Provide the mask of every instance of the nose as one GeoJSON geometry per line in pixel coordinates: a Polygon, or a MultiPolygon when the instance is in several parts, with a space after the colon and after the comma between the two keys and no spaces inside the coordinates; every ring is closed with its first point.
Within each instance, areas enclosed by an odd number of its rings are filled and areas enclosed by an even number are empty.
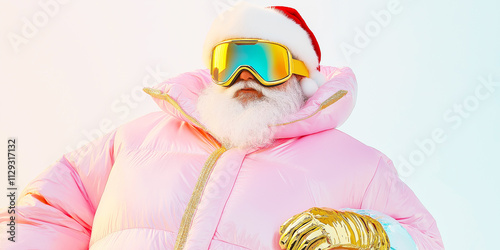
{"type": "Polygon", "coordinates": [[[238,80],[242,80],[246,81],[252,79],[250,80],[255,80],[254,76],[247,70],[242,70],[242,71],[238,77],[238,80]]]}

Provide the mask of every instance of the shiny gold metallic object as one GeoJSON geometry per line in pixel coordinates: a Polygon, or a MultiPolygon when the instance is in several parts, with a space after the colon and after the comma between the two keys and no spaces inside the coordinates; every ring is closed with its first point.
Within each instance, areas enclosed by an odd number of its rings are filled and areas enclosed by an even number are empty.
{"type": "Polygon", "coordinates": [[[374,249],[381,250],[390,250],[390,243],[388,237],[380,222],[368,216],[348,211],[339,211],[331,209],[314,207],[287,220],[280,228],[280,234],[281,236],[279,244],[282,249],[292,250],[301,249],[313,249],[317,250],[330,249],[353,249],[370,250],[374,249]]]}

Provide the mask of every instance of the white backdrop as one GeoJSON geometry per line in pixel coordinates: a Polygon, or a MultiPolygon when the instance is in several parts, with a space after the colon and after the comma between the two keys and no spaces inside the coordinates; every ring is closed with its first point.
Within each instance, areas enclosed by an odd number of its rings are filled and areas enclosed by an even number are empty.
{"type": "MultiPolygon", "coordinates": [[[[318,38],[322,51],[322,65],[350,66],[356,74],[359,86],[358,102],[349,120],[340,129],[389,156],[395,163],[402,177],[436,218],[447,249],[475,249],[498,248],[496,226],[500,221],[500,186],[497,180],[500,175],[500,18],[498,1],[375,0],[367,3],[357,0],[295,1],[251,1],[261,5],[287,5],[298,9],[318,38]]],[[[238,1],[234,0],[196,1],[93,1],[59,0],[23,1],[1,0],[0,5],[0,133],[1,143],[0,188],[7,192],[7,137],[18,137],[18,159],[17,186],[22,189],[45,168],[67,152],[106,132],[111,128],[158,109],[151,99],[141,92],[142,88],[180,73],[203,67],[201,56],[202,44],[211,21],[222,11],[238,1]]],[[[7,197],[2,194],[0,207],[7,205],[7,197]]]]}

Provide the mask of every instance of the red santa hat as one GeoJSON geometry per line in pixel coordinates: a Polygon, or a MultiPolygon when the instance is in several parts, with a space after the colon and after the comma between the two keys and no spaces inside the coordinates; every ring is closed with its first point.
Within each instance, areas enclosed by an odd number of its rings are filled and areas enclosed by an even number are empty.
{"type": "Polygon", "coordinates": [[[324,76],[319,72],[319,65],[321,58],[321,53],[319,45],[314,35],[298,12],[293,8],[281,6],[273,6],[264,8],[250,4],[246,2],[242,2],[237,4],[232,8],[219,15],[214,21],[206,37],[203,49],[203,58],[206,65],[210,67],[211,52],[214,46],[219,42],[227,39],[242,38],[257,38],[280,43],[288,47],[294,58],[303,61],[309,71],[309,78],[304,77],[300,82],[303,92],[307,97],[311,97],[316,91],[326,80],[324,76]]]}

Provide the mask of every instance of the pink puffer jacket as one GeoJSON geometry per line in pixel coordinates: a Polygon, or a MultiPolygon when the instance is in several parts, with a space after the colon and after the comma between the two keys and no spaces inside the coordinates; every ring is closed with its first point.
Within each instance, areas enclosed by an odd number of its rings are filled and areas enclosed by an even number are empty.
{"type": "Polygon", "coordinates": [[[179,231],[185,231],[185,249],[279,249],[279,226],[292,216],[313,207],[358,210],[362,213],[377,213],[386,230],[396,232],[389,235],[393,247],[407,233],[410,244],[415,244],[421,249],[442,249],[442,243],[435,221],[408,187],[399,179],[391,161],[380,152],[363,144],[335,128],[347,119],[355,103],[356,85],[355,77],[349,68],[322,67],[321,72],[329,79],[298,113],[291,116],[282,124],[277,124],[276,141],[269,147],[246,150],[222,148],[204,129],[195,110],[197,98],[201,90],[212,81],[207,70],[201,70],[183,74],[147,91],[155,100],[163,111],[152,113],[130,122],[85,147],[65,155],[46,170],[26,188],[18,201],[16,214],[17,228],[16,243],[11,243],[4,237],[9,216],[3,209],[0,217],[2,227],[1,249],[173,249],[179,231]],[[181,228],[181,221],[188,206],[192,213],[192,221],[181,228]],[[194,191],[199,196],[195,204],[188,204],[194,191]],[[391,230],[398,227],[404,230],[391,230]]]}

